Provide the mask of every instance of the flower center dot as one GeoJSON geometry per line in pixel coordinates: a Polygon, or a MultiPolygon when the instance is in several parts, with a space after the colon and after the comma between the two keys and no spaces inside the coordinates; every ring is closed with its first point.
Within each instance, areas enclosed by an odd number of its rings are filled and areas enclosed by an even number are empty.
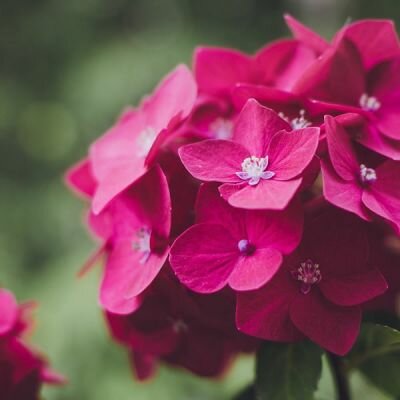
{"type": "Polygon", "coordinates": [[[381,106],[380,102],[377,98],[373,96],[369,96],[369,95],[365,93],[363,94],[362,94],[359,100],[359,104],[362,109],[366,111],[374,111],[378,110],[381,106]]]}
{"type": "Polygon", "coordinates": [[[372,183],[376,181],[377,179],[377,175],[375,170],[371,168],[367,168],[364,164],[361,164],[360,167],[360,179],[362,183],[367,185],[372,183]]]}
{"type": "Polygon", "coordinates": [[[313,261],[309,259],[304,262],[300,263],[300,266],[291,271],[291,274],[294,279],[301,282],[300,291],[304,294],[308,294],[314,284],[318,284],[321,281],[322,277],[319,267],[319,264],[313,262],[313,261]]]}
{"type": "Polygon", "coordinates": [[[151,237],[151,230],[147,228],[142,228],[137,231],[134,239],[132,243],[132,248],[133,246],[134,251],[141,253],[141,258],[140,256],[139,263],[141,264],[145,264],[148,260],[151,254],[151,243],[150,245],[151,237]]]}
{"type": "Polygon", "coordinates": [[[241,254],[242,253],[244,255],[251,255],[255,252],[256,248],[255,247],[250,241],[246,239],[243,239],[238,242],[238,248],[241,254]]]}
{"type": "Polygon", "coordinates": [[[157,133],[154,128],[153,128],[149,126],[147,127],[141,131],[137,138],[136,142],[137,146],[137,155],[140,157],[146,157],[148,154],[157,136],[157,133]]]}
{"type": "Polygon", "coordinates": [[[261,179],[266,180],[271,179],[275,174],[274,172],[266,170],[268,165],[268,156],[262,157],[251,156],[245,159],[244,160],[241,165],[242,171],[236,173],[237,176],[242,180],[248,181],[248,184],[254,186],[258,184],[261,179]]]}

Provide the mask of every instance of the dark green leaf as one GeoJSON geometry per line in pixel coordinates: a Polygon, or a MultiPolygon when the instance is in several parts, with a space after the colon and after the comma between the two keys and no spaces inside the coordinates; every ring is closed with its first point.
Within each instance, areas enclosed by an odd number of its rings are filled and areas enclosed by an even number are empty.
{"type": "Polygon", "coordinates": [[[235,397],[234,396],[234,400],[256,400],[255,394],[255,390],[254,385],[251,385],[247,387],[242,391],[235,397]]]}
{"type": "Polygon", "coordinates": [[[392,328],[386,326],[367,323],[363,325],[358,341],[349,356],[347,365],[349,369],[358,368],[367,378],[372,383],[387,393],[395,397],[400,396],[400,381],[399,377],[400,363],[400,332],[392,328]]]}
{"type": "Polygon", "coordinates": [[[256,390],[257,400],[308,400],[312,399],[320,378],[322,366],[321,359],[322,351],[310,342],[304,341],[305,342],[290,344],[283,344],[267,342],[262,346],[257,356],[256,379],[256,390]]]}

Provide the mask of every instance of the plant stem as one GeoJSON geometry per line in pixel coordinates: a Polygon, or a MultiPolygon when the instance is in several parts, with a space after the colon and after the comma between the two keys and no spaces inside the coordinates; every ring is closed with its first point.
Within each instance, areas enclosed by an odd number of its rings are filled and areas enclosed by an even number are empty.
{"type": "Polygon", "coordinates": [[[328,359],[330,363],[331,369],[335,384],[336,388],[337,396],[337,400],[351,400],[350,388],[347,374],[344,363],[340,357],[331,353],[327,353],[328,359]]]}

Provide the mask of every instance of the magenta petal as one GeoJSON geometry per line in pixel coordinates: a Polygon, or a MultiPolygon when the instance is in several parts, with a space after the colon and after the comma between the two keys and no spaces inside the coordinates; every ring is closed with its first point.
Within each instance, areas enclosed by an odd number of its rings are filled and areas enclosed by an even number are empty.
{"type": "Polygon", "coordinates": [[[231,274],[240,255],[237,246],[237,242],[223,226],[215,224],[203,223],[191,227],[176,239],[171,249],[170,260],[171,265],[175,273],[179,279],[184,285],[193,290],[200,293],[212,293],[221,289],[226,285],[231,274]]]}
{"type": "Polygon", "coordinates": [[[234,207],[249,209],[258,209],[281,210],[285,208],[293,197],[301,184],[302,180],[301,178],[288,181],[279,181],[272,179],[264,181],[260,181],[258,185],[254,186],[246,185],[237,188],[240,190],[232,190],[232,185],[226,184],[221,186],[219,190],[223,198],[224,198],[234,207]]]}
{"type": "Polygon", "coordinates": [[[250,82],[252,78],[251,66],[252,62],[250,57],[236,50],[220,48],[212,48],[202,47],[196,49],[194,57],[194,68],[196,80],[199,86],[199,90],[208,94],[219,95],[226,95],[235,84],[239,82],[250,82]]]}
{"type": "Polygon", "coordinates": [[[400,105],[398,99],[389,104],[385,104],[382,109],[377,116],[376,126],[383,135],[390,139],[400,141],[400,110],[399,112],[400,105]]]}
{"type": "Polygon", "coordinates": [[[289,314],[289,307],[293,294],[293,286],[288,277],[284,274],[280,274],[262,288],[256,291],[248,292],[238,292],[237,297],[236,324],[239,330],[247,334],[267,340],[290,342],[301,339],[303,336],[292,323],[289,314]]]}
{"type": "Polygon", "coordinates": [[[246,211],[230,206],[221,196],[218,190],[218,184],[214,183],[205,183],[201,185],[198,194],[196,204],[196,219],[197,223],[212,223],[221,225],[228,229],[233,237],[239,240],[246,236],[246,211]]]}
{"type": "Polygon", "coordinates": [[[320,346],[333,353],[340,355],[345,355],[352,347],[359,333],[361,318],[361,310],[358,306],[352,307],[341,307],[330,303],[317,291],[312,290],[307,294],[298,294],[295,300],[291,302],[290,311],[290,315],[291,319],[297,328],[309,338],[320,346]]]}
{"type": "Polygon", "coordinates": [[[191,111],[196,99],[197,91],[196,83],[189,68],[184,64],[179,65],[164,78],[155,90],[153,95],[149,98],[143,101],[141,107],[146,116],[147,126],[151,126],[157,133],[168,127],[172,129],[169,125],[173,118],[178,116],[182,119],[188,116],[191,111]]]}
{"type": "Polygon", "coordinates": [[[325,199],[334,205],[343,209],[354,213],[365,220],[371,220],[371,215],[363,204],[362,199],[363,190],[356,181],[346,181],[337,175],[329,161],[321,160],[321,168],[323,180],[323,192],[325,199]]]}
{"type": "Polygon", "coordinates": [[[297,247],[301,239],[303,231],[303,210],[300,201],[294,200],[282,211],[247,211],[246,216],[246,228],[249,241],[254,244],[257,248],[263,248],[272,247],[285,254],[289,253],[297,247]]]}
{"type": "Polygon", "coordinates": [[[353,151],[349,135],[339,123],[331,116],[327,115],[325,118],[325,124],[328,147],[330,158],[336,173],[343,179],[347,181],[354,181],[358,172],[359,174],[360,166],[353,151]]]}
{"type": "Polygon", "coordinates": [[[282,39],[273,42],[267,45],[256,53],[255,58],[255,62],[257,67],[258,77],[258,82],[268,86],[272,86],[290,92],[294,84],[301,75],[312,63],[316,57],[315,53],[311,48],[297,40],[291,39],[282,39]]]}
{"type": "Polygon", "coordinates": [[[398,231],[400,231],[400,182],[399,178],[400,174],[400,162],[389,160],[380,165],[376,170],[377,180],[367,189],[363,192],[362,201],[370,210],[382,217],[392,222],[396,225],[398,231]]]}
{"type": "Polygon", "coordinates": [[[87,198],[91,198],[95,191],[97,184],[93,176],[90,163],[88,159],[84,159],[72,166],[66,173],[65,177],[65,181],[68,187],[87,198]]]}
{"type": "Polygon", "coordinates": [[[18,309],[18,305],[15,298],[13,294],[7,290],[3,289],[0,289],[0,335],[7,334],[14,326],[17,321],[18,316],[19,312],[18,309]]]}
{"type": "Polygon", "coordinates": [[[269,145],[268,154],[270,161],[268,169],[276,173],[274,179],[279,180],[289,180],[301,174],[311,161],[315,154],[319,141],[319,128],[305,128],[292,131],[293,132],[280,131],[274,135],[269,145]]]}
{"type": "Polygon", "coordinates": [[[237,182],[241,180],[235,174],[241,170],[241,165],[244,159],[250,156],[248,150],[241,145],[230,141],[222,140],[206,140],[198,143],[190,144],[184,146],[179,149],[179,155],[183,164],[190,173],[196,178],[205,181],[230,182],[237,182]]]}
{"type": "Polygon", "coordinates": [[[258,289],[269,281],[275,274],[279,268],[282,262],[282,256],[280,252],[273,248],[262,248],[256,250],[254,254],[247,256],[240,256],[228,280],[229,286],[236,291],[244,291],[258,289]]]}
{"type": "Polygon", "coordinates": [[[360,273],[339,277],[341,278],[330,277],[329,279],[321,281],[320,286],[321,290],[325,297],[334,303],[341,306],[351,306],[363,303],[377,296],[382,294],[387,290],[388,286],[382,274],[376,269],[371,269],[360,273]]]}
{"type": "Polygon", "coordinates": [[[131,225],[128,229],[130,235],[135,224],[131,221],[140,221],[142,227],[148,227],[156,234],[162,238],[166,238],[169,236],[171,227],[171,202],[169,188],[167,180],[161,168],[157,165],[151,169],[139,180],[123,194],[120,198],[124,208],[124,215],[119,215],[121,225],[131,225]]]}
{"type": "Polygon", "coordinates": [[[375,127],[367,126],[365,132],[363,132],[361,138],[357,140],[365,146],[391,159],[396,160],[400,160],[400,141],[392,140],[383,135],[375,127]]]}
{"type": "Polygon", "coordinates": [[[247,149],[252,155],[259,157],[265,157],[268,145],[274,134],[281,130],[291,131],[290,125],[272,110],[262,106],[255,99],[249,99],[246,103],[238,117],[235,126],[233,136],[233,140],[239,143],[247,149]]]}
{"type": "Polygon", "coordinates": [[[305,26],[289,14],[285,14],[284,18],[290,30],[295,38],[301,42],[305,44],[314,50],[318,54],[322,53],[329,47],[329,43],[323,38],[309,28],[305,26]]]}
{"type": "Polygon", "coordinates": [[[347,26],[341,31],[335,39],[336,42],[340,38],[344,37],[352,41],[356,46],[362,57],[364,66],[368,69],[377,64],[386,60],[392,59],[400,56],[400,46],[395,27],[393,21],[389,20],[377,20],[370,19],[355,22],[347,26]]]}
{"type": "Polygon", "coordinates": [[[110,312],[118,314],[129,314],[138,308],[140,302],[137,296],[143,292],[150,284],[158,274],[165,262],[168,256],[168,250],[161,254],[152,253],[149,257],[146,262],[143,262],[140,253],[134,250],[132,241],[126,240],[116,245],[113,249],[107,261],[105,271],[101,285],[100,292],[100,302],[103,307],[110,312]]]}

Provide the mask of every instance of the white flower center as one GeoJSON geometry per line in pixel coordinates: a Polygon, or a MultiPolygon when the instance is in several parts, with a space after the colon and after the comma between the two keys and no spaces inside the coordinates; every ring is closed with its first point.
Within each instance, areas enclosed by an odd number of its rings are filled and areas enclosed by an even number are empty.
{"type": "Polygon", "coordinates": [[[139,259],[139,263],[141,264],[145,264],[149,258],[151,254],[151,246],[150,242],[151,238],[151,231],[149,228],[143,227],[136,232],[136,236],[133,241],[132,244],[134,251],[141,253],[141,258],[139,259]]]}
{"type": "Polygon", "coordinates": [[[310,292],[312,285],[321,282],[322,276],[319,268],[319,264],[313,262],[313,261],[309,259],[304,262],[300,263],[299,267],[291,271],[292,277],[296,280],[302,282],[300,289],[303,294],[307,294],[310,292]]]}
{"type": "Polygon", "coordinates": [[[282,111],[278,115],[283,119],[290,124],[293,130],[301,129],[304,128],[308,127],[312,125],[312,123],[305,118],[305,111],[306,110],[302,109],[299,112],[299,116],[294,118],[290,120],[282,111]]]}
{"type": "Polygon", "coordinates": [[[232,138],[233,124],[232,120],[221,118],[217,118],[210,124],[209,128],[213,135],[213,137],[217,139],[228,140],[232,138]]]}
{"type": "Polygon", "coordinates": [[[137,138],[136,142],[138,149],[136,154],[140,157],[146,157],[150,150],[157,136],[157,133],[154,128],[153,128],[149,126],[147,127],[141,131],[137,138]]]}
{"type": "Polygon", "coordinates": [[[367,168],[364,164],[361,164],[360,167],[360,176],[361,182],[365,184],[369,184],[375,182],[377,179],[377,175],[375,170],[371,168],[367,168]]]}
{"type": "Polygon", "coordinates": [[[276,174],[271,171],[266,171],[268,164],[268,156],[262,157],[251,156],[245,159],[241,164],[242,170],[241,172],[236,172],[236,174],[240,179],[248,181],[249,185],[253,186],[258,184],[261,179],[267,180],[272,178],[276,174]]]}
{"type": "Polygon", "coordinates": [[[376,97],[372,96],[367,96],[369,95],[365,93],[363,94],[362,94],[359,100],[359,104],[362,109],[366,111],[374,111],[378,110],[381,106],[380,102],[376,97]]]}

